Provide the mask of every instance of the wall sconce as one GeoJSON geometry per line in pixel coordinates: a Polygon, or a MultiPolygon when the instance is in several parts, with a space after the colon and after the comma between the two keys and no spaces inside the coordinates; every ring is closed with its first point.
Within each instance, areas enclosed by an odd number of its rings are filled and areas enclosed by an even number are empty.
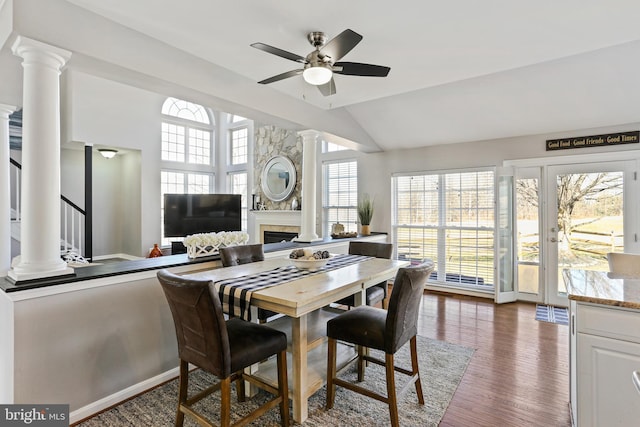
{"type": "Polygon", "coordinates": [[[118,150],[112,149],[98,149],[98,150],[103,157],[107,159],[111,159],[112,158],[116,155],[117,151],[118,150]]]}

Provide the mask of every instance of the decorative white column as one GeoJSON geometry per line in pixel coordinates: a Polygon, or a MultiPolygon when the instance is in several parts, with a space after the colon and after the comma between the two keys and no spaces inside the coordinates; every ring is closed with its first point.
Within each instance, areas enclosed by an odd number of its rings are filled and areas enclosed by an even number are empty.
{"type": "Polygon", "coordinates": [[[316,233],[316,196],[317,144],[317,139],[319,132],[312,130],[306,130],[297,133],[302,137],[303,143],[302,176],[302,208],[301,231],[299,237],[294,240],[301,242],[310,242],[322,240],[316,233]]]}
{"type": "Polygon", "coordinates": [[[18,36],[12,47],[13,53],[23,59],[23,115],[21,216],[21,255],[7,275],[16,282],[40,278],[74,273],[61,258],[60,249],[60,85],[59,77],[62,68],[71,56],[71,52],[34,40],[18,36]]]}
{"type": "Polygon", "coordinates": [[[11,205],[10,196],[10,149],[9,126],[9,115],[15,111],[16,107],[3,104],[0,104],[0,277],[6,276],[10,268],[11,258],[11,222],[10,213],[11,205]]]}

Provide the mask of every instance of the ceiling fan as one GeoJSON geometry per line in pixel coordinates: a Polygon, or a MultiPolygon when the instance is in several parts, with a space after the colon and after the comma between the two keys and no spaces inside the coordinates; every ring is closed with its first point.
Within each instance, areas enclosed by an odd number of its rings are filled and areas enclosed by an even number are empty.
{"type": "Polygon", "coordinates": [[[307,39],[315,49],[305,57],[259,42],[250,45],[254,48],[303,64],[303,68],[290,71],[257,82],[261,84],[267,84],[302,74],[304,79],[308,83],[316,86],[325,97],[336,93],[335,83],[333,78],[333,74],[376,77],[386,77],[390,71],[390,67],[354,62],[337,62],[349,52],[362,40],[363,36],[347,28],[337,36],[327,42],[327,36],[322,32],[312,32],[308,34],[307,39]]]}

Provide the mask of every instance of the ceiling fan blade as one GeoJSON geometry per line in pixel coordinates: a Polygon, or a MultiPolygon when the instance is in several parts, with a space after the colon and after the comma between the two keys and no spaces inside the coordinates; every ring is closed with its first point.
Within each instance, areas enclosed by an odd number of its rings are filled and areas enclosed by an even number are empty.
{"type": "Polygon", "coordinates": [[[365,76],[380,77],[386,77],[390,71],[389,67],[377,65],[352,62],[338,62],[334,64],[334,73],[345,75],[365,76]]]}
{"type": "Polygon", "coordinates": [[[336,88],[334,78],[333,80],[333,76],[330,81],[323,85],[321,85],[317,86],[321,93],[325,96],[330,96],[335,94],[336,92],[336,88]]]}
{"type": "Polygon", "coordinates": [[[258,82],[260,84],[267,84],[271,83],[291,77],[302,74],[303,70],[304,69],[299,69],[301,70],[293,70],[271,77],[258,82]]]}
{"type": "Polygon", "coordinates": [[[338,61],[356,46],[363,38],[363,36],[349,29],[347,29],[332,39],[324,46],[319,51],[324,55],[330,57],[333,62],[338,61]]]}
{"type": "Polygon", "coordinates": [[[305,58],[296,54],[262,43],[258,42],[259,43],[254,43],[250,45],[250,46],[263,51],[269,53],[279,56],[283,58],[291,60],[296,62],[303,63],[303,64],[307,62],[305,58]]]}

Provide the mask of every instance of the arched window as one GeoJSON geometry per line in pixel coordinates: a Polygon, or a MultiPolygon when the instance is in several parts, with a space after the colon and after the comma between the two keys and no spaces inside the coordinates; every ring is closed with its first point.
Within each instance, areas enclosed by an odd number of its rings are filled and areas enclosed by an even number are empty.
{"type": "Polygon", "coordinates": [[[213,129],[209,115],[203,106],[171,97],[166,99],[162,107],[162,113],[166,116],[163,120],[162,127],[162,144],[161,157],[163,161],[177,162],[193,165],[212,165],[213,141],[213,129]]]}
{"type": "MultiPolygon", "coordinates": [[[[163,115],[161,126],[161,158],[162,162],[161,181],[161,217],[164,218],[164,193],[181,193],[198,194],[215,192],[215,180],[214,157],[215,148],[213,118],[203,106],[187,101],[170,97],[165,100],[161,110],[163,115]]],[[[171,239],[164,238],[164,228],[162,224],[162,244],[167,245],[171,239]]]]}
{"type": "Polygon", "coordinates": [[[197,104],[171,97],[168,97],[165,101],[162,107],[162,114],[206,124],[210,124],[210,120],[205,108],[197,104]]]}

